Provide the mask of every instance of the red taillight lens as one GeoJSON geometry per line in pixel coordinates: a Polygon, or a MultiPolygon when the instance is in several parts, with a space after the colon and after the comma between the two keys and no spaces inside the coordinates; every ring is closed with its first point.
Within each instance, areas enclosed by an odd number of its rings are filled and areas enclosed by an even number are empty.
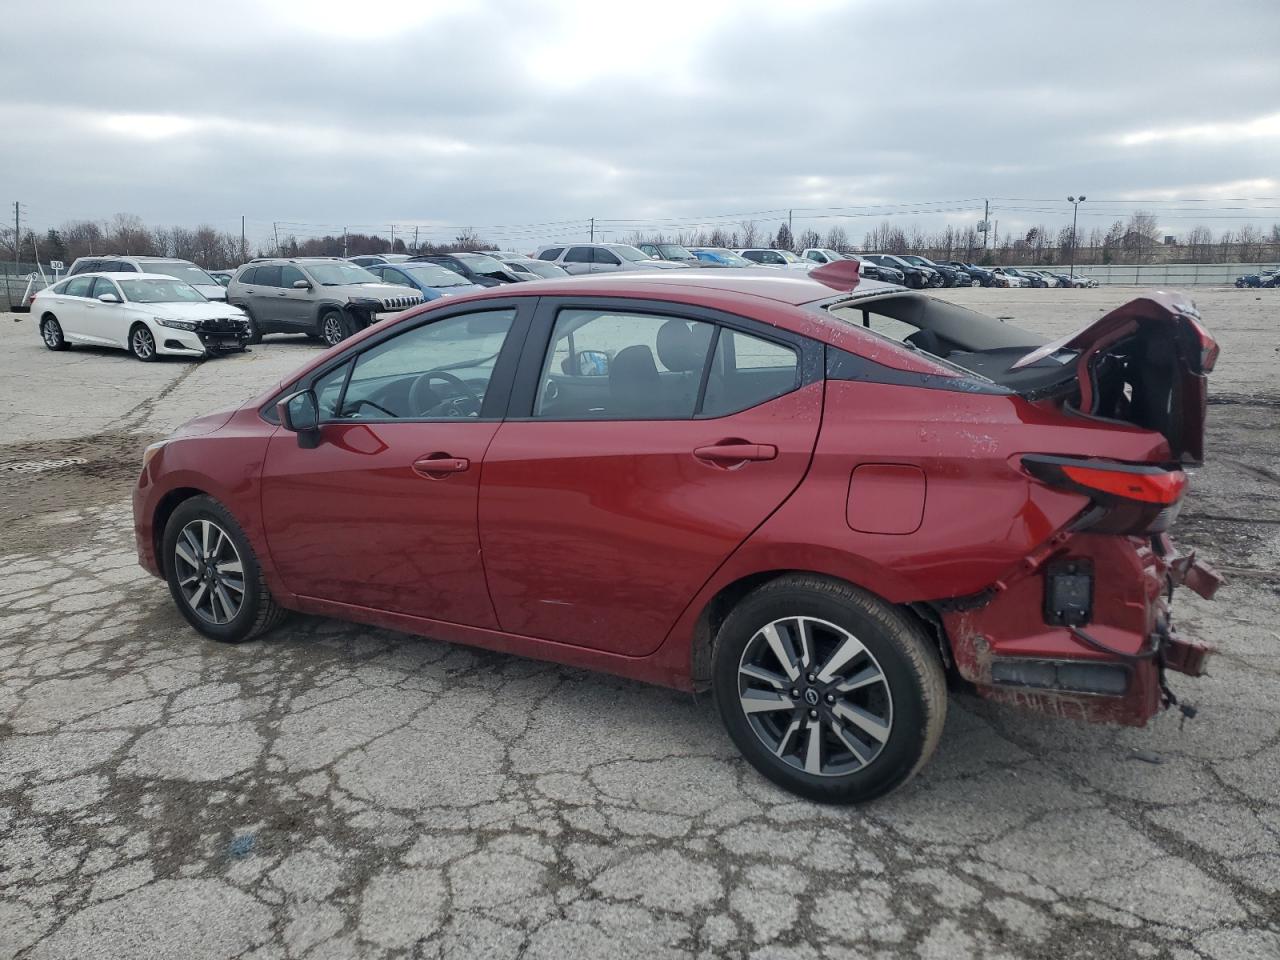
{"type": "Polygon", "coordinates": [[[1163,470],[1156,468],[1159,472],[1132,472],[1110,468],[1061,464],[1061,472],[1076,484],[1086,489],[1146,503],[1169,505],[1179,501],[1186,486],[1186,475],[1180,470],[1163,470]]]}
{"type": "Polygon", "coordinates": [[[1148,464],[1130,464],[1111,461],[1043,455],[1029,455],[1022,458],[1024,469],[1033,477],[1050,486],[1082,494],[1092,500],[1093,508],[1080,517],[1079,528],[1108,533],[1145,534],[1160,532],[1168,528],[1176,517],[1187,482],[1186,474],[1180,469],[1148,464]]]}

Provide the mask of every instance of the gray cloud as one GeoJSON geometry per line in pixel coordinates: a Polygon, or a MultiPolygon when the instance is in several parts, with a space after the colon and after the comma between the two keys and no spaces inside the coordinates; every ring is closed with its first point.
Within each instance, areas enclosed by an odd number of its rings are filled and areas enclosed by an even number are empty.
{"type": "MultiPolygon", "coordinates": [[[[244,213],[260,235],[272,220],[289,221],[301,235],[343,225],[422,224],[426,230],[603,218],[693,218],[744,211],[894,204],[987,197],[1044,199],[1084,190],[1097,199],[1280,196],[1280,23],[1268,2],[1143,4],[891,3],[574,4],[502,2],[447,5],[385,2],[362,7],[336,2],[187,5],[59,3],[55,8],[24,2],[6,12],[9,66],[0,116],[8,141],[0,156],[0,177],[38,226],[131,210],[151,222],[233,224],[244,213]]],[[[1066,206],[1000,200],[1004,224],[1061,223],[1066,206]]],[[[579,227],[554,225],[488,229],[520,247],[579,227]]],[[[973,222],[973,204],[955,204],[920,220],[973,222]]],[[[1189,228],[1196,211],[1169,204],[1169,228],[1189,228]]],[[[860,235],[875,219],[823,220],[860,235]]],[[[1103,219],[1113,210],[1101,204],[1083,214],[1103,219]]]]}

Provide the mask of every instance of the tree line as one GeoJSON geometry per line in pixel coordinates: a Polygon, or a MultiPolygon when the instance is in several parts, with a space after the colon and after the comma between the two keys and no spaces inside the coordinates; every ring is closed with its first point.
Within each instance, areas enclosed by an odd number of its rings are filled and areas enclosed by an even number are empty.
{"type": "MultiPolygon", "coordinates": [[[[101,254],[179,257],[209,269],[234,267],[256,256],[351,256],[392,252],[425,254],[498,248],[471,229],[462,230],[450,243],[422,242],[363,233],[351,233],[302,238],[289,234],[265,244],[243,244],[240,236],[204,224],[194,228],[149,226],[134,214],[118,214],[109,221],[73,220],[41,233],[25,230],[16,251],[13,228],[0,229],[0,254],[6,262],[73,262],[77,257],[101,254]]],[[[1055,230],[1042,225],[985,239],[975,226],[929,230],[887,219],[866,232],[858,245],[842,226],[833,226],[824,234],[809,226],[795,235],[785,221],[773,231],[751,219],[737,223],[671,234],[633,232],[626,242],[674,242],[686,245],[735,248],[762,247],[795,250],[821,246],[845,253],[868,252],[921,255],[938,260],[959,260],[987,265],[1063,264],[1072,257],[1073,237],[1070,225],[1055,230]]],[[[1169,244],[1160,233],[1157,214],[1140,210],[1123,219],[1079,233],[1073,260],[1078,264],[1145,263],[1280,262],[1280,223],[1265,230],[1250,224],[1217,232],[1199,224],[1169,244]]]]}
{"type": "MultiPolygon", "coordinates": [[[[886,220],[865,233],[861,243],[856,245],[843,227],[833,226],[824,235],[809,226],[794,237],[787,223],[780,224],[775,233],[750,220],[731,225],[667,235],[633,232],[626,242],[671,242],[691,246],[710,246],[734,249],[760,247],[795,250],[824,247],[843,253],[871,252],[920,255],[936,260],[958,260],[985,265],[1056,265],[1066,263],[1072,255],[1073,235],[1070,225],[1055,230],[1042,224],[1019,232],[993,233],[988,243],[974,225],[962,229],[951,226],[931,231],[886,220]]],[[[1259,263],[1280,261],[1280,224],[1274,224],[1266,231],[1249,224],[1217,233],[1205,226],[1197,226],[1169,244],[1160,232],[1157,214],[1139,210],[1126,219],[1116,219],[1109,227],[1078,231],[1074,260],[1079,265],[1121,263],[1259,263]]]]}

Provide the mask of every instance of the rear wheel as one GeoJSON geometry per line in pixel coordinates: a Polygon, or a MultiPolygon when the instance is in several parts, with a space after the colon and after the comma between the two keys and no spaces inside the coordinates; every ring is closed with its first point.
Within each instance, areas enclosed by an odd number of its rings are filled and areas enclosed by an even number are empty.
{"type": "Polygon", "coordinates": [[[351,334],[348,322],[342,311],[332,308],[325,311],[321,316],[319,322],[320,339],[328,346],[334,346],[351,334]]]}
{"type": "Polygon", "coordinates": [[[183,502],[170,517],[163,536],[164,566],[173,600],[186,620],[202,635],[221,642],[239,643],[271,630],[285,617],[285,611],[274,602],[250,543],[231,513],[212,497],[198,496],[183,502]]]}
{"type": "Polygon", "coordinates": [[[48,349],[55,351],[67,350],[68,346],[63,334],[62,329],[57,319],[51,314],[47,314],[42,319],[40,325],[40,332],[42,340],[48,349]]]}
{"type": "Polygon", "coordinates": [[[129,350],[138,359],[145,362],[155,361],[157,355],[155,338],[151,331],[145,324],[136,323],[130,331],[129,338],[129,350]]]}
{"type": "Polygon", "coordinates": [[[918,771],[932,754],[943,728],[947,698],[941,664],[921,630],[897,609],[848,584],[816,576],[798,575],[779,578],[754,591],[733,610],[718,634],[713,672],[715,700],[728,732],[747,760],[762,774],[792,792],[819,802],[852,803],[867,801],[899,787],[918,771]]]}

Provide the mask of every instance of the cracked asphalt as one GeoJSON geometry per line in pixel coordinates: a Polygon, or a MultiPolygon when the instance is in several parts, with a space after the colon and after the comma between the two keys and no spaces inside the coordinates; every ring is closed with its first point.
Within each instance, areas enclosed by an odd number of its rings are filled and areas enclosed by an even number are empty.
{"type": "MultiPolygon", "coordinates": [[[[1230,575],[1215,604],[1180,591],[1174,610],[1181,628],[1221,647],[1206,679],[1172,678],[1177,693],[1200,710],[1193,720],[1165,714],[1144,730],[1096,727],[1033,716],[955,696],[935,759],[907,788],[864,808],[815,807],[771,787],[736,756],[707,698],[330,620],[296,616],[265,640],[231,648],[199,639],[173,609],[165,587],[136,567],[127,499],[143,445],[193,415],[241,401],[311,356],[316,347],[271,339],[250,354],[208,362],[140,364],[119,352],[45,352],[32,325],[0,314],[0,809],[0,958],[562,958],[1147,957],[1275,960],[1280,954],[1280,395],[1276,291],[1197,290],[1194,295],[1224,349],[1213,384],[1208,458],[1175,532],[1230,575]],[[86,461],[31,474],[3,467],[66,457],[86,461]]],[[[1053,335],[1091,320],[1136,291],[956,290],[953,298],[1053,335]]]]}

